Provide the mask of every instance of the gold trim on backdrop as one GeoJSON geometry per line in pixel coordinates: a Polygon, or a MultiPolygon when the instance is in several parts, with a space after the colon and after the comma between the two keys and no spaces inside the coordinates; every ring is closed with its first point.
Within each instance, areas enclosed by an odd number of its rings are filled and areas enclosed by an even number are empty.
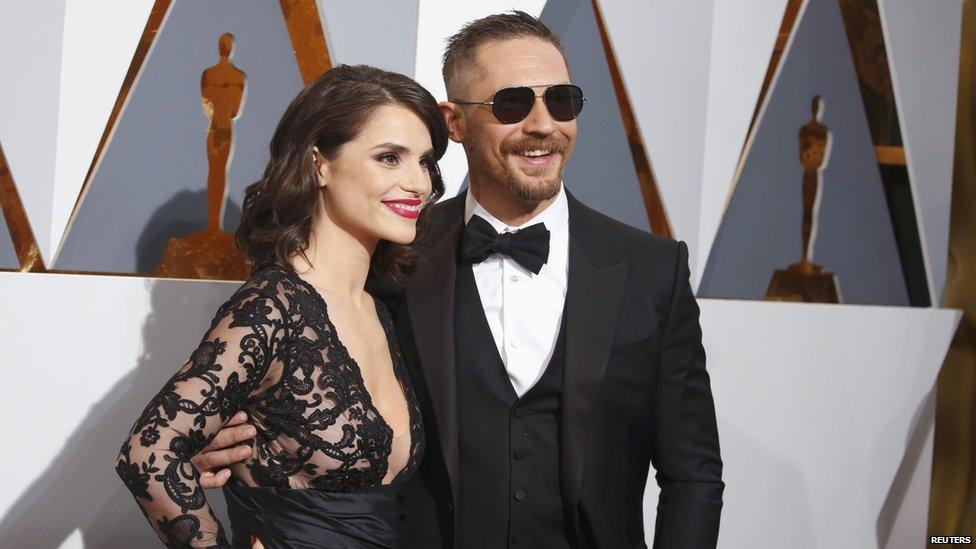
{"type": "Polygon", "coordinates": [[[616,95],[645,206],[652,232],[665,237],[672,237],[672,233],[664,204],[660,195],[650,160],[645,147],[613,49],[597,0],[592,0],[592,5],[616,95]]]}
{"type": "Polygon", "coordinates": [[[156,0],[152,8],[145,27],[121,86],[120,90],[101,137],[68,221],[52,263],[57,258],[74,222],[92,181],[96,169],[116,128],[120,116],[128,100],[132,89],[140,73],[159,32],[172,5],[172,0],[156,0]]]}
{"type": "Polygon", "coordinates": [[[862,103],[874,144],[888,146],[902,146],[900,127],[890,70],[890,66],[881,19],[880,10],[877,0],[840,0],[840,6],[851,56],[856,72],[862,103]]]}
{"type": "Polygon", "coordinates": [[[280,0],[280,5],[284,16],[295,55],[303,80],[306,85],[332,67],[328,48],[317,5],[315,0],[280,0]]]}
{"type": "Polygon", "coordinates": [[[754,131],[758,116],[770,87],[774,76],[777,71],[787,44],[795,28],[801,8],[805,0],[788,0],[785,8],[782,22],[777,36],[764,79],[754,110],[749,129],[746,134],[747,138],[740,153],[739,166],[743,162],[747,146],[754,131]]]}
{"type": "Polygon", "coordinates": [[[13,179],[11,171],[6,161],[2,148],[0,146],[0,205],[20,266],[20,272],[41,272],[45,270],[40,252],[21,199],[13,179]]]}
{"type": "Polygon", "coordinates": [[[965,0],[963,10],[954,174],[949,243],[949,261],[945,291],[945,307],[963,309],[963,317],[942,367],[938,381],[932,483],[930,498],[929,535],[976,536],[976,0],[965,0]]]}
{"type": "Polygon", "coordinates": [[[903,147],[897,146],[876,145],[874,148],[878,165],[906,166],[906,162],[905,151],[903,147]]]}

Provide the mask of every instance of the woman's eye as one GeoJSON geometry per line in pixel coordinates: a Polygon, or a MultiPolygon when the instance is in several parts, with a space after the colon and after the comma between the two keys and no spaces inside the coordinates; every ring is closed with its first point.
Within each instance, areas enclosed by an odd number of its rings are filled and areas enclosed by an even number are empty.
{"type": "Polygon", "coordinates": [[[422,158],[420,163],[421,165],[424,169],[429,171],[432,167],[433,161],[431,158],[422,158]]]}
{"type": "Polygon", "coordinates": [[[386,153],[379,156],[378,158],[380,162],[393,166],[397,165],[399,162],[399,157],[394,153],[386,153]]]}

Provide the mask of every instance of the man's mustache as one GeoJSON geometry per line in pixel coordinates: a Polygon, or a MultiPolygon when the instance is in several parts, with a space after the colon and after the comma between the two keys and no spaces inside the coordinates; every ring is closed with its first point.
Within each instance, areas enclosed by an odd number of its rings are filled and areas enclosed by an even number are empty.
{"type": "Polygon", "coordinates": [[[546,150],[562,154],[566,153],[569,146],[568,141],[560,140],[555,138],[541,139],[521,139],[503,144],[503,152],[519,154],[537,150],[546,150]]]}

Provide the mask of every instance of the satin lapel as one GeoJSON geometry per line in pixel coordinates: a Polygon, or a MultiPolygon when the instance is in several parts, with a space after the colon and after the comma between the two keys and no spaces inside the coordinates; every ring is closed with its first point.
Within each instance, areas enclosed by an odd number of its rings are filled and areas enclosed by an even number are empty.
{"type": "Polygon", "coordinates": [[[585,444],[594,393],[604,376],[622,300],[628,266],[627,261],[615,251],[605,236],[599,220],[594,212],[569,196],[570,216],[569,220],[570,234],[569,267],[566,306],[566,330],[560,450],[560,477],[564,500],[575,522],[583,471],[585,444]]]}
{"type": "Polygon", "coordinates": [[[441,205],[443,212],[437,212],[441,222],[432,224],[433,247],[418,265],[405,292],[409,316],[417,351],[431,399],[441,446],[455,498],[457,493],[458,459],[458,447],[454,328],[454,308],[456,257],[463,224],[464,194],[441,205]]]}

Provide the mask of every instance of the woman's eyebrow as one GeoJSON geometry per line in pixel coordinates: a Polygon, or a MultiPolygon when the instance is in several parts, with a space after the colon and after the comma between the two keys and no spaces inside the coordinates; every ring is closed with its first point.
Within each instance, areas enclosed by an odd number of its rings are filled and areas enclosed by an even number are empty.
{"type": "Polygon", "coordinates": [[[371,148],[371,150],[382,149],[392,150],[394,152],[403,154],[410,152],[410,149],[402,145],[388,142],[388,143],[379,144],[371,148]]]}
{"type": "MultiPolygon", "coordinates": [[[[401,154],[405,154],[410,152],[410,149],[406,146],[390,142],[374,146],[370,150],[384,149],[401,154]]],[[[420,155],[422,157],[430,156],[434,153],[434,149],[430,148],[420,155]]]]}

